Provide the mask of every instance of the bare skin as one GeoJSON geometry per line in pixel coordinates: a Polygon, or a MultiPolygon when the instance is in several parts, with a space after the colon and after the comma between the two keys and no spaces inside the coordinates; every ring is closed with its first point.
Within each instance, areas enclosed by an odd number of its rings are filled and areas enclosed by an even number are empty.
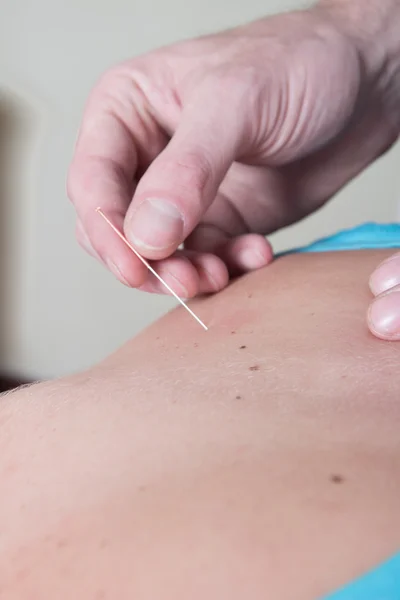
{"type": "Polygon", "coordinates": [[[240,279],[216,296],[193,301],[193,307],[210,328],[206,333],[181,309],[172,312],[95,368],[80,375],[22,390],[0,400],[0,598],[10,600],[101,600],[163,600],[246,599],[307,600],[320,597],[381,562],[400,547],[400,458],[399,345],[378,341],[368,331],[363,315],[371,298],[366,282],[369,271],[389,253],[369,252],[289,256],[240,279]]]}

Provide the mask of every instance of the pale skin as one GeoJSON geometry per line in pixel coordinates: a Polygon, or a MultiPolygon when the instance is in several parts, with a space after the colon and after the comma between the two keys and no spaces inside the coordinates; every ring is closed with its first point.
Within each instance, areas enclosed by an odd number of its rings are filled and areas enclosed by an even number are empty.
{"type": "Polygon", "coordinates": [[[365,282],[373,266],[389,256],[389,252],[367,252],[288,256],[235,281],[221,293],[191,303],[211,329],[205,333],[182,308],[172,312],[100,364],[79,375],[18,391],[0,400],[0,597],[9,600],[71,600],[188,600],[250,599],[316,600],[385,560],[400,547],[400,522],[399,359],[400,345],[379,341],[369,333],[363,317],[371,296],[365,282]]]}
{"type": "MultiPolygon", "coordinates": [[[[82,245],[109,268],[125,284],[148,291],[164,292],[162,287],[94,212],[100,205],[145,258],[154,260],[158,271],[181,297],[188,297],[223,290],[232,275],[251,271],[272,262],[272,250],[264,236],[315,211],[394,144],[400,132],[400,3],[396,0],[322,0],[309,9],[271,17],[222,33],[169,46],[118,65],[103,76],[88,100],[68,180],[68,191],[78,213],[77,236],[82,245]]],[[[400,338],[400,295],[391,295],[391,302],[375,303],[369,313],[371,331],[383,338],[400,338]]],[[[400,280],[400,268],[396,265],[396,279],[400,280]]]]}
{"type": "Polygon", "coordinates": [[[373,273],[370,278],[370,288],[375,297],[368,310],[368,322],[371,332],[379,338],[394,341],[400,341],[400,253],[397,252],[382,263],[378,267],[373,273]]]}

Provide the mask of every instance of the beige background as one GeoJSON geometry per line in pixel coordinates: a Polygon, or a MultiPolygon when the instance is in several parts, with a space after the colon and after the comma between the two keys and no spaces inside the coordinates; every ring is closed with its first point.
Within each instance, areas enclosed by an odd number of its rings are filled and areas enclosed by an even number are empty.
{"type": "MultiPolygon", "coordinates": [[[[65,194],[65,178],[85,98],[101,72],[117,61],[171,41],[220,29],[273,12],[284,10],[299,3],[279,0],[67,0],[1,0],[0,39],[0,238],[1,297],[0,316],[1,333],[0,367],[35,377],[53,377],[80,369],[103,357],[172,305],[171,299],[143,295],[125,288],[77,247],[74,238],[74,214],[65,194]]],[[[274,237],[275,246],[279,249],[311,240],[341,227],[367,220],[392,220],[398,217],[400,148],[398,147],[351,185],[330,205],[308,220],[274,237]]]]}

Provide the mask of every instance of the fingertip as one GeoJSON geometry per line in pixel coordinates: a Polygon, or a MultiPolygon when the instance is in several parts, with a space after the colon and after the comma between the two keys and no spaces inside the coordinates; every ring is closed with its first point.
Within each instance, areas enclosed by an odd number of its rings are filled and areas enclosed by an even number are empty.
{"type": "Polygon", "coordinates": [[[211,254],[193,253],[189,253],[190,260],[196,269],[199,277],[199,293],[204,294],[217,293],[226,287],[229,282],[229,273],[227,268],[223,261],[218,256],[211,254]]]}
{"type": "Polygon", "coordinates": [[[271,245],[263,236],[256,234],[247,234],[228,241],[221,249],[218,253],[226,262],[231,273],[244,273],[262,268],[272,262],[273,258],[273,251],[271,245]]]}
{"type": "Polygon", "coordinates": [[[238,252],[236,259],[236,264],[242,271],[246,272],[250,271],[257,270],[266,266],[270,262],[270,257],[261,249],[249,246],[244,248],[238,252]]]}
{"type": "Polygon", "coordinates": [[[400,341],[400,286],[399,286],[375,298],[369,307],[367,315],[367,321],[369,329],[373,335],[383,340],[392,341],[400,341]]]}
{"type": "Polygon", "coordinates": [[[369,281],[369,287],[374,296],[377,296],[400,284],[400,254],[397,253],[387,259],[378,266],[372,274],[369,281]]]}

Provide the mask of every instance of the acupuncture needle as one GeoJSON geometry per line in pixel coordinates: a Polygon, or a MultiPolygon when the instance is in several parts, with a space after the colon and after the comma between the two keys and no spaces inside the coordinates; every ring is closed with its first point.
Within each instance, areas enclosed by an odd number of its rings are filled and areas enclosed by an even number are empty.
{"type": "Polygon", "coordinates": [[[119,229],[113,224],[100,207],[97,207],[96,211],[119,237],[124,243],[137,257],[147,268],[163,285],[190,314],[207,332],[208,328],[203,322],[187,305],[174,291],[163,279],[156,271],[137,251],[128,241],[119,229]]]}

